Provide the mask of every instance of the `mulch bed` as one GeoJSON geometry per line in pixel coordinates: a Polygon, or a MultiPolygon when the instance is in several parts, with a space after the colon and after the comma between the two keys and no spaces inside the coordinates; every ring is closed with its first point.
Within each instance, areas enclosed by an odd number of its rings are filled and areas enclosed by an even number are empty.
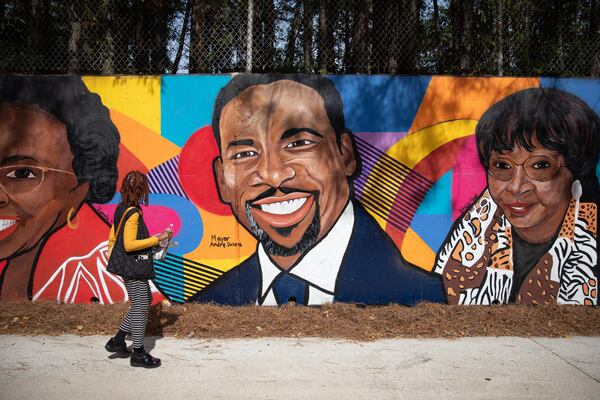
{"type": "MultiPolygon", "coordinates": [[[[561,337],[574,335],[591,336],[600,335],[600,308],[577,306],[453,306],[425,303],[410,307],[397,305],[364,307],[348,304],[333,304],[320,307],[307,307],[290,305],[279,307],[233,307],[198,304],[170,305],[165,303],[152,306],[147,334],[152,336],[186,338],[318,337],[364,341],[392,338],[455,338],[469,336],[518,336],[561,337]]],[[[127,310],[129,304],[99,305],[58,304],[51,302],[0,303],[0,334],[37,335],[112,335],[118,327],[121,319],[127,310]]]]}

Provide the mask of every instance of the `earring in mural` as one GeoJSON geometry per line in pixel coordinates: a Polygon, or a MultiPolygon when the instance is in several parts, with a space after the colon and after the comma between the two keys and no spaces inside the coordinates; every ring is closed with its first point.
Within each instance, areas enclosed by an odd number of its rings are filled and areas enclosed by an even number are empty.
{"type": "Polygon", "coordinates": [[[67,224],[69,228],[73,229],[77,229],[79,225],[79,215],[76,215],[75,220],[72,219],[73,215],[76,211],[72,206],[68,213],[67,218],[67,224]]]}
{"type": "Polygon", "coordinates": [[[576,222],[578,218],[579,212],[579,205],[580,205],[579,201],[581,197],[582,193],[582,186],[579,180],[576,179],[572,184],[571,189],[571,193],[574,199],[576,200],[575,213],[574,221],[576,222]]]}

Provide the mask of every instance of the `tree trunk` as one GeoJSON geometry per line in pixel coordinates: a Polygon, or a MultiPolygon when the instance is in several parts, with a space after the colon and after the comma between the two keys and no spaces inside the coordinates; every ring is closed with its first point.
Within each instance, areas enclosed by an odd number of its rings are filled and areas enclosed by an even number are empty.
{"type": "Polygon", "coordinates": [[[434,49],[435,57],[436,73],[440,73],[440,69],[442,54],[442,50],[440,30],[439,15],[439,9],[438,0],[433,0],[433,38],[435,45],[435,51],[434,49]]]}
{"type": "Polygon", "coordinates": [[[398,73],[398,61],[399,57],[403,57],[401,49],[405,39],[401,34],[401,30],[404,26],[399,24],[401,14],[400,9],[404,9],[404,1],[400,2],[392,2],[391,7],[386,14],[386,32],[393,32],[386,59],[385,69],[384,73],[394,74],[398,73]]]}
{"type": "Polygon", "coordinates": [[[474,8],[473,0],[462,0],[462,5],[461,10],[463,17],[462,32],[460,42],[460,65],[463,73],[473,73],[473,68],[472,50],[473,46],[473,23],[474,13],[473,6],[474,8]]]}
{"type": "Polygon", "coordinates": [[[398,31],[395,36],[401,38],[395,46],[394,59],[395,65],[397,65],[397,73],[413,73],[416,69],[416,61],[417,47],[419,43],[420,14],[421,0],[405,0],[396,12],[398,12],[400,24],[396,25],[398,31]]]}
{"type": "Polygon", "coordinates": [[[354,24],[351,42],[352,44],[351,49],[346,49],[347,52],[350,51],[350,72],[361,73],[368,73],[368,62],[369,58],[368,49],[368,24],[369,0],[357,0],[354,4],[354,24]]]}
{"type": "Polygon", "coordinates": [[[172,10],[166,2],[158,0],[160,1],[154,1],[149,14],[151,17],[148,22],[152,29],[151,33],[152,39],[150,53],[150,69],[151,73],[158,73],[162,74],[168,71],[169,63],[167,53],[168,39],[168,26],[170,22],[172,10]]]}
{"type": "Polygon", "coordinates": [[[590,16],[589,31],[588,35],[592,38],[597,37],[600,33],[600,8],[597,0],[591,0],[590,5],[590,16]]]}
{"type": "Polygon", "coordinates": [[[207,34],[209,31],[207,25],[207,17],[210,12],[210,0],[192,0],[191,23],[190,41],[189,64],[189,73],[208,72],[208,39],[207,34]]]}
{"type": "Polygon", "coordinates": [[[313,9],[312,0],[303,0],[303,49],[304,71],[305,73],[309,73],[313,71],[312,64],[312,52],[313,30],[313,17],[314,13],[313,9]]]}
{"type": "Polygon", "coordinates": [[[373,22],[372,45],[373,63],[374,73],[385,73],[387,68],[387,57],[389,45],[389,34],[387,33],[388,26],[387,22],[391,3],[389,3],[385,0],[373,0],[373,22]]]}
{"type": "Polygon", "coordinates": [[[70,74],[75,74],[80,71],[79,60],[79,42],[81,34],[81,25],[74,2],[70,2],[68,9],[69,23],[70,29],[68,45],[68,67],[67,72],[70,74]]]}
{"type": "Polygon", "coordinates": [[[274,36],[275,12],[272,0],[255,0],[254,5],[253,44],[253,71],[260,72],[271,72],[274,61],[274,52],[275,34],[274,36]]]}
{"type": "Polygon", "coordinates": [[[263,47],[265,51],[262,72],[272,72],[275,61],[274,57],[275,53],[275,20],[276,18],[273,0],[264,0],[264,5],[263,9],[264,11],[263,18],[264,29],[265,35],[264,33],[263,47]]]}
{"type": "MultiPolygon", "coordinates": [[[[591,0],[590,9],[590,18],[589,31],[588,35],[590,39],[590,43],[597,43],[600,39],[600,8],[597,0],[591,0]]],[[[590,73],[590,75],[596,77],[600,76],[600,51],[596,51],[592,58],[592,63],[590,73]]]]}
{"type": "Polygon", "coordinates": [[[44,39],[46,36],[43,30],[46,26],[45,21],[45,9],[43,0],[30,0],[29,7],[28,41],[28,51],[31,56],[31,72],[36,73],[42,72],[42,63],[45,59],[44,54],[44,39]]]}
{"type": "Polygon", "coordinates": [[[184,19],[183,19],[181,31],[179,37],[177,51],[173,63],[171,67],[171,73],[176,74],[179,68],[180,61],[182,56],[186,33],[188,28],[191,11],[192,0],[187,0],[185,8],[184,19]]]}
{"type": "Polygon", "coordinates": [[[330,9],[327,3],[327,0],[319,0],[319,21],[318,44],[318,69],[319,73],[324,74],[328,72],[333,72],[334,68],[333,67],[334,52],[333,45],[333,33],[330,24],[334,21],[330,21],[331,14],[330,9]]]}
{"type": "Polygon", "coordinates": [[[287,39],[287,46],[286,48],[284,64],[286,68],[293,69],[294,61],[295,50],[295,46],[298,29],[299,22],[300,18],[300,12],[301,2],[297,1],[294,8],[294,12],[290,26],[290,28],[287,39]]]}
{"type": "Polygon", "coordinates": [[[351,11],[347,9],[342,10],[343,23],[343,32],[340,33],[343,38],[344,50],[342,61],[342,69],[338,72],[344,73],[348,73],[348,68],[351,62],[351,30],[353,25],[351,19],[351,11]]]}
{"type": "MultiPolygon", "coordinates": [[[[463,25],[462,20],[462,0],[451,0],[449,12],[450,16],[450,21],[452,28],[452,50],[450,58],[452,60],[459,60],[461,52],[461,34],[463,25]]],[[[448,72],[456,71],[461,69],[454,66],[448,72]]],[[[448,64],[452,66],[452,63],[448,64]]]]}
{"type": "Polygon", "coordinates": [[[503,7],[503,0],[496,0],[497,6],[496,29],[496,58],[497,74],[502,77],[504,72],[503,67],[504,62],[503,58],[504,54],[503,53],[504,42],[503,37],[504,25],[503,16],[504,12],[503,7]]]}
{"type": "Polygon", "coordinates": [[[134,0],[132,8],[134,19],[133,57],[134,63],[134,72],[139,74],[148,72],[148,66],[149,62],[148,51],[149,47],[146,38],[146,33],[148,30],[146,19],[146,10],[147,8],[144,0],[134,0]]]}
{"type": "Polygon", "coordinates": [[[114,21],[114,7],[113,0],[103,0],[102,7],[103,24],[105,31],[105,45],[103,46],[102,67],[102,75],[109,75],[114,74],[115,70],[115,61],[114,63],[115,53],[114,34],[115,30],[114,21]]]}

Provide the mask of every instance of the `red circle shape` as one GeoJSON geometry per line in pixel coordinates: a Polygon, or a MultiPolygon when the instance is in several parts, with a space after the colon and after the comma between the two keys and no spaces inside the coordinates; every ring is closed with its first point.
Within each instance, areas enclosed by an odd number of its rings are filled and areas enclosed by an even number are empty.
{"type": "Polygon", "coordinates": [[[206,126],[199,129],[192,134],[183,147],[180,154],[179,165],[178,171],[181,184],[193,203],[199,207],[215,214],[226,216],[232,215],[231,210],[229,206],[221,202],[218,193],[212,166],[213,161],[219,154],[216,142],[210,126],[206,126]]]}

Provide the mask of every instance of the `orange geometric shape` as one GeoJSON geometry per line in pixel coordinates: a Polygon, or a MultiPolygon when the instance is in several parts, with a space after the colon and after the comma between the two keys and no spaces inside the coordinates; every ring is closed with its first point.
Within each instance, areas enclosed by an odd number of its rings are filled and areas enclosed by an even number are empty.
{"type": "Polygon", "coordinates": [[[402,243],[401,252],[406,261],[427,271],[432,271],[435,261],[436,254],[418,234],[413,230],[409,228],[406,232],[402,243]]]}
{"type": "Polygon", "coordinates": [[[411,133],[438,123],[458,119],[474,119],[479,120],[482,114],[492,105],[503,98],[517,91],[533,87],[540,87],[540,78],[489,77],[459,77],[433,76],[409,131],[411,133]]]}
{"type": "Polygon", "coordinates": [[[149,170],[178,155],[180,151],[179,147],[130,117],[115,110],[111,109],[110,114],[112,120],[119,130],[122,144],[131,152],[136,155],[145,166],[149,170]]]}

